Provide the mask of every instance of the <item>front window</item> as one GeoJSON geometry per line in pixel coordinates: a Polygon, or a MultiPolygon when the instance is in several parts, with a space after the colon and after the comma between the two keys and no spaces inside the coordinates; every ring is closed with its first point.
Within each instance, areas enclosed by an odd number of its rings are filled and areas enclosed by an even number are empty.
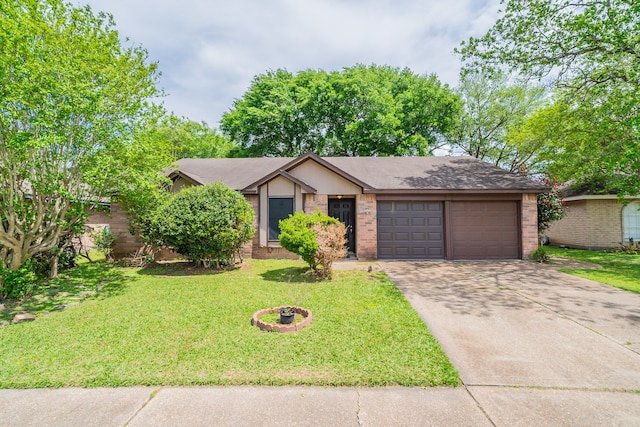
{"type": "Polygon", "coordinates": [[[268,213],[268,239],[271,241],[278,240],[280,232],[279,225],[279,221],[287,218],[294,213],[294,199],[291,197],[285,197],[283,198],[269,198],[268,213]]]}

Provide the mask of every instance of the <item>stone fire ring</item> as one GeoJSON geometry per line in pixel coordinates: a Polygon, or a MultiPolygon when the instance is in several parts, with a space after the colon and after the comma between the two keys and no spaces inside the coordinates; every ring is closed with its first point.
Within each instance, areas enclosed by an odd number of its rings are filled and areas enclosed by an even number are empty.
{"type": "Polygon", "coordinates": [[[255,312],[252,318],[252,325],[258,327],[262,330],[272,332],[270,331],[285,333],[298,331],[312,323],[312,312],[307,309],[299,307],[293,307],[295,313],[303,316],[304,318],[302,321],[296,324],[274,324],[261,321],[259,318],[267,314],[279,313],[280,309],[286,307],[291,307],[289,306],[282,306],[273,308],[265,309],[255,312]]]}

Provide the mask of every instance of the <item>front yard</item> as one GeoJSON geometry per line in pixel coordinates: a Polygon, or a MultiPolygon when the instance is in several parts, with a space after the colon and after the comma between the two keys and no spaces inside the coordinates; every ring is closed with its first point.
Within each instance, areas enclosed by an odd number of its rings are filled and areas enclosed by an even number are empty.
{"type": "MultiPolygon", "coordinates": [[[[333,282],[317,282],[303,275],[303,262],[275,260],[266,261],[248,260],[245,265],[232,271],[202,274],[164,266],[144,269],[118,268],[101,263],[84,265],[70,272],[67,281],[82,292],[84,300],[76,305],[68,301],[66,308],[53,298],[43,298],[24,303],[25,307],[39,315],[36,321],[0,327],[0,387],[15,388],[85,386],[256,384],[275,385],[292,384],[360,386],[400,385],[413,386],[458,385],[457,373],[427,328],[393,284],[383,274],[358,271],[337,271],[333,282]],[[284,334],[264,332],[249,324],[254,311],[281,305],[299,305],[313,311],[313,325],[295,333],[284,334]]],[[[57,283],[48,293],[55,296],[65,283],[57,283]]],[[[66,300],[75,297],[64,292],[66,300]]]]}
{"type": "Polygon", "coordinates": [[[567,249],[552,247],[544,247],[549,255],[556,258],[563,258],[574,259],[582,262],[595,264],[602,268],[561,268],[560,270],[567,273],[596,281],[630,291],[640,293],[640,255],[620,253],[613,253],[606,251],[593,251],[574,249],[567,249]]]}

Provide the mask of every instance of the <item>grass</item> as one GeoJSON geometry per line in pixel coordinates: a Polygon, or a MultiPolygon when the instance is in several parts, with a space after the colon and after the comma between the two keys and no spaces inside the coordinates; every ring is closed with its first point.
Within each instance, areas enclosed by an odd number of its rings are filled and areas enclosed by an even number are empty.
{"type": "Polygon", "coordinates": [[[620,253],[613,253],[605,251],[594,251],[548,247],[547,251],[551,256],[556,257],[568,258],[600,265],[602,269],[563,268],[561,271],[633,292],[640,293],[640,255],[620,253]]]}
{"type": "Polygon", "coordinates": [[[384,275],[355,271],[337,271],[332,282],[318,282],[305,274],[302,262],[278,260],[249,260],[246,265],[231,271],[204,274],[200,271],[185,271],[175,266],[140,269],[126,269],[100,264],[88,264],[69,273],[71,282],[103,287],[101,291],[66,309],[41,316],[34,322],[14,324],[0,328],[0,387],[9,388],[80,386],[86,387],[148,385],[216,385],[247,384],[276,385],[295,384],[349,386],[377,386],[392,385],[415,386],[458,385],[457,373],[427,328],[393,284],[384,275]],[[285,334],[264,332],[249,324],[254,311],[282,305],[297,305],[313,310],[313,324],[296,333],[285,334]]]}

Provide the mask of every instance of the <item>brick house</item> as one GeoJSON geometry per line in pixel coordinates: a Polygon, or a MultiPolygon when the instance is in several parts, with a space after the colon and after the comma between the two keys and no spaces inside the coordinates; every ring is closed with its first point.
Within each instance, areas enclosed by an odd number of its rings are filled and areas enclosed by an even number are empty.
{"type": "MultiPolygon", "coordinates": [[[[296,211],[312,212],[318,209],[324,213],[339,218],[348,228],[348,248],[351,255],[363,259],[512,259],[528,257],[538,246],[536,194],[549,189],[531,181],[471,157],[320,157],[313,154],[307,154],[294,158],[186,159],[177,162],[178,169],[169,175],[173,183],[172,191],[179,191],[186,186],[199,185],[220,181],[243,194],[255,210],[257,231],[253,240],[245,248],[245,256],[257,258],[294,256],[278,244],[278,221],[296,211]]],[[[117,248],[114,253],[124,253],[117,248]]]]}
{"type": "Polygon", "coordinates": [[[566,216],[562,219],[554,222],[545,233],[551,244],[591,250],[607,249],[620,246],[622,242],[628,243],[631,237],[635,242],[640,242],[640,197],[628,198],[626,206],[619,201],[617,194],[593,194],[577,192],[579,193],[563,193],[566,210],[566,216]]]}

